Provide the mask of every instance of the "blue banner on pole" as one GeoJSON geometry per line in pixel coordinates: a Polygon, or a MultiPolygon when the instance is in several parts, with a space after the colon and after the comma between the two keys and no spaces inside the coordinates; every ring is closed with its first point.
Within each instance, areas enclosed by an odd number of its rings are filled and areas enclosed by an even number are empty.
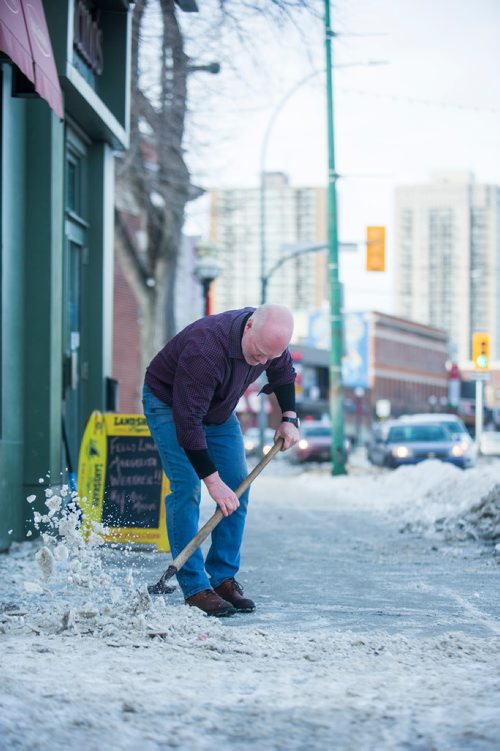
{"type": "Polygon", "coordinates": [[[344,334],[345,350],[342,359],[342,385],[349,388],[361,387],[367,389],[369,384],[369,346],[368,317],[366,313],[346,313],[344,316],[344,334]]]}

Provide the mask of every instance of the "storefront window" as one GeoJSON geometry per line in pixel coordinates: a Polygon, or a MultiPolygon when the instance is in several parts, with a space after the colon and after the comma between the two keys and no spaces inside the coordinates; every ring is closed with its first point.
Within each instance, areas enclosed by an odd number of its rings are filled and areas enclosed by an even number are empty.
{"type": "Polygon", "coordinates": [[[67,162],[67,172],[66,195],[66,209],[79,215],[80,204],[79,167],[78,162],[70,157],[67,162]]]}

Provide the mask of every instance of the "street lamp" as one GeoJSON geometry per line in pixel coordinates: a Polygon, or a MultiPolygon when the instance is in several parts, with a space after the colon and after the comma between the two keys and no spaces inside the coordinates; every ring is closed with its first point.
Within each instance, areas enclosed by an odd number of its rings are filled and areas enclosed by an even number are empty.
{"type": "Polygon", "coordinates": [[[213,75],[217,75],[220,73],[221,67],[220,63],[216,62],[212,62],[207,64],[188,64],[186,68],[188,73],[201,72],[205,72],[209,73],[213,75]]]}
{"type": "MultiPolygon", "coordinates": [[[[259,192],[260,234],[260,270],[261,292],[261,304],[266,303],[266,289],[265,285],[267,253],[266,228],[266,193],[265,170],[266,160],[269,141],[274,125],[279,115],[286,104],[299,89],[312,79],[324,73],[324,69],[312,71],[297,82],[281,99],[273,110],[265,131],[261,146],[259,170],[260,185],[259,192]]],[[[362,62],[355,62],[335,65],[335,68],[346,68],[364,66],[376,66],[385,64],[384,60],[369,60],[362,62]]]]}
{"type": "Polygon", "coordinates": [[[219,261],[212,255],[202,255],[197,261],[194,272],[202,286],[204,315],[206,316],[212,313],[211,307],[210,288],[212,283],[219,275],[221,268],[219,261]]]}
{"type": "MultiPolygon", "coordinates": [[[[338,269],[338,247],[336,217],[336,192],[335,182],[337,177],[334,165],[332,68],[331,49],[331,40],[333,33],[330,27],[330,11],[329,0],[325,0],[326,62],[329,171],[328,194],[328,239],[329,261],[330,317],[331,325],[330,380],[330,412],[332,423],[332,474],[345,474],[345,456],[341,385],[342,327],[340,308],[341,296],[338,269]]],[[[270,276],[280,263],[276,265],[267,274],[266,209],[266,190],[265,167],[268,144],[272,129],[278,116],[286,103],[308,81],[325,71],[316,69],[301,79],[284,95],[275,108],[268,123],[261,146],[260,165],[259,209],[260,217],[260,301],[263,305],[267,300],[267,284],[270,276]]],[[[259,421],[260,446],[262,452],[267,418],[265,411],[265,396],[261,395],[260,400],[259,421]]],[[[379,65],[386,62],[376,60],[336,65],[336,68],[379,65]]]]}

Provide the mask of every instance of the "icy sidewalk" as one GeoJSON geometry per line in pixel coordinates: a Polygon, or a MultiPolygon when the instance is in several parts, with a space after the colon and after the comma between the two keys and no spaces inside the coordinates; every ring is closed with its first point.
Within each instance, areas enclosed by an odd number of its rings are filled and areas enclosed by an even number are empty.
{"type": "MultiPolygon", "coordinates": [[[[34,559],[34,545],[23,545],[0,559],[2,585],[0,623],[0,749],[135,749],[294,749],[497,749],[500,735],[500,568],[492,537],[487,545],[471,542],[473,527],[490,514],[490,532],[496,522],[492,512],[498,466],[476,473],[459,473],[432,462],[414,471],[332,478],[322,469],[297,473],[279,463],[255,482],[240,579],[259,607],[256,613],[217,622],[185,607],[178,592],[152,604],[144,593],[144,584],[155,581],[168,562],[167,556],[95,548],[89,559],[78,547],[65,558],[62,549],[53,563],[54,574],[46,579],[34,559]]],[[[207,500],[202,510],[206,517],[213,509],[207,500]]]]}

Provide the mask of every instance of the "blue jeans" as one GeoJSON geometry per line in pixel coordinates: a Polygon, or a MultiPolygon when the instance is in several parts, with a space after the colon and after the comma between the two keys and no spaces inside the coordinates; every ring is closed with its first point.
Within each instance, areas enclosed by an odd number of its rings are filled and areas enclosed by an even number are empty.
{"type": "MultiPolygon", "coordinates": [[[[144,384],[143,403],[145,417],[160,456],[163,468],[170,482],[171,491],[166,500],[167,530],[173,558],[177,556],[198,531],[201,483],[184,450],[178,443],[172,409],[154,395],[148,386],[144,384]]],[[[211,545],[205,560],[199,548],[176,574],[185,599],[200,591],[220,585],[224,580],[236,577],[240,563],[240,552],[247,510],[249,489],[241,495],[239,508],[228,517],[223,518],[211,534],[211,545]]],[[[241,429],[237,418],[235,414],[222,424],[204,426],[209,453],[223,481],[233,490],[244,480],[248,473],[241,429]]]]}

